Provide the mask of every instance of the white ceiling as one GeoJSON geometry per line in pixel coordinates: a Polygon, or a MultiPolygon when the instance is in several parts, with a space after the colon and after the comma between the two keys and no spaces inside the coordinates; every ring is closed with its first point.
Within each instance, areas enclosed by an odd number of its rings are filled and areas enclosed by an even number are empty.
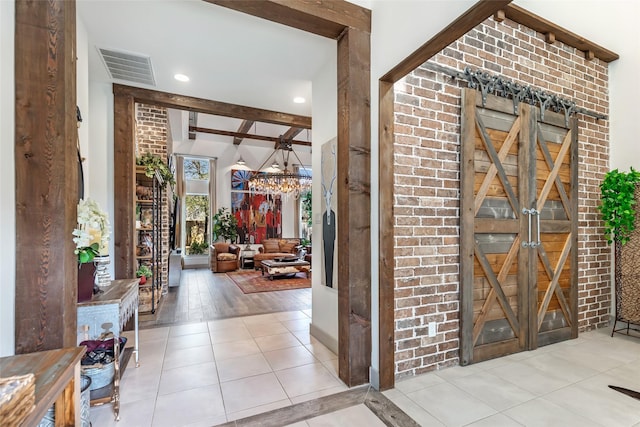
{"type": "Polygon", "coordinates": [[[311,116],[311,83],[322,64],[336,52],[335,41],[197,0],[130,0],[126,1],[78,0],[77,12],[88,33],[89,51],[89,81],[112,82],[96,48],[101,47],[150,56],[156,81],[155,87],[119,81],[115,82],[173,93],[283,112],[311,116]],[[176,73],[187,74],[191,80],[186,83],[177,82],[173,77],[176,73]],[[293,104],[294,96],[302,96],[308,101],[304,104],[293,104]]]}

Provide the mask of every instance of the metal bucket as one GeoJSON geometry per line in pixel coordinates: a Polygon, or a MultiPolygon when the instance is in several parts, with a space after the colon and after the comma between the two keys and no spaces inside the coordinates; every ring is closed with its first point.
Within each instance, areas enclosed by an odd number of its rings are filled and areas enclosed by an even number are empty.
{"type": "MultiPolygon", "coordinates": [[[[91,378],[85,375],[80,375],[80,382],[81,386],[79,406],[80,404],[80,427],[91,427],[90,416],[90,392],[91,378]]],[[[44,417],[37,426],[39,427],[55,427],[55,403],[48,410],[44,417]]]]}

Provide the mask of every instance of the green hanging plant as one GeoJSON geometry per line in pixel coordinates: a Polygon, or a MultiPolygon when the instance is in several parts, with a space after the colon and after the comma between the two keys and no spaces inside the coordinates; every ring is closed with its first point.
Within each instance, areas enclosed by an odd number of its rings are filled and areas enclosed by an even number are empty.
{"type": "Polygon", "coordinates": [[[145,153],[136,159],[136,164],[145,167],[145,175],[151,179],[154,175],[157,169],[163,180],[162,188],[164,188],[169,183],[172,187],[175,183],[175,178],[168,165],[157,155],[150,153],[145,153]]]}
{"type": "Polygon", "coordinates": [[[636,183],[640,182],[640,173],[631,167],[630,172],[620,172],[616,169],[607,173],[600,187],[601,191],[601,205],[597,208],[601,211],[602,219],[605,224],[605,234],[610,245],[615,241],[623,244],[627,243],[634,228],[635,217],[636,213],[634,209],[636,202],[634,196],[636,183]]]}

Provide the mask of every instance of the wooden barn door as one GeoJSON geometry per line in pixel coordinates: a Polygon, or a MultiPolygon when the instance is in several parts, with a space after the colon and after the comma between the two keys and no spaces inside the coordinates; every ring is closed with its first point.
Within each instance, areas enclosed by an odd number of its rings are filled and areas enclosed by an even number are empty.
{"type": "Polygon", "coordinates": [[[575,189],[575,168],[571,167],[576,152],[575,131],[565,130],[563,116],[547,112],[544,122],[539,120],[536,108],[526,104],[520,104],[516,115],[512,100],[489,95],[482,108],[481,93],[465,88],[462,103],[461,197],[461,363],[465,365],[533,348],[570,337],[576,318],[577,295],[575,291],[576,252],[575,189]]]}

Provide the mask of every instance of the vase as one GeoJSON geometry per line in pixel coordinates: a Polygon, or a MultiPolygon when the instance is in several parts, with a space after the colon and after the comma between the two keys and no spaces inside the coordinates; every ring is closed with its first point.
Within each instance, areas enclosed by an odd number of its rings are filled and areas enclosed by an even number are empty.
{"type": "Polygon", "coordinates": [[[96,267],[92,261],[88,263],[80,263],[78,266],[78,293],[77,302],[83,302],[88,301],[92,299],[94,285],[95,283],[95,277],[96,267]]]}

